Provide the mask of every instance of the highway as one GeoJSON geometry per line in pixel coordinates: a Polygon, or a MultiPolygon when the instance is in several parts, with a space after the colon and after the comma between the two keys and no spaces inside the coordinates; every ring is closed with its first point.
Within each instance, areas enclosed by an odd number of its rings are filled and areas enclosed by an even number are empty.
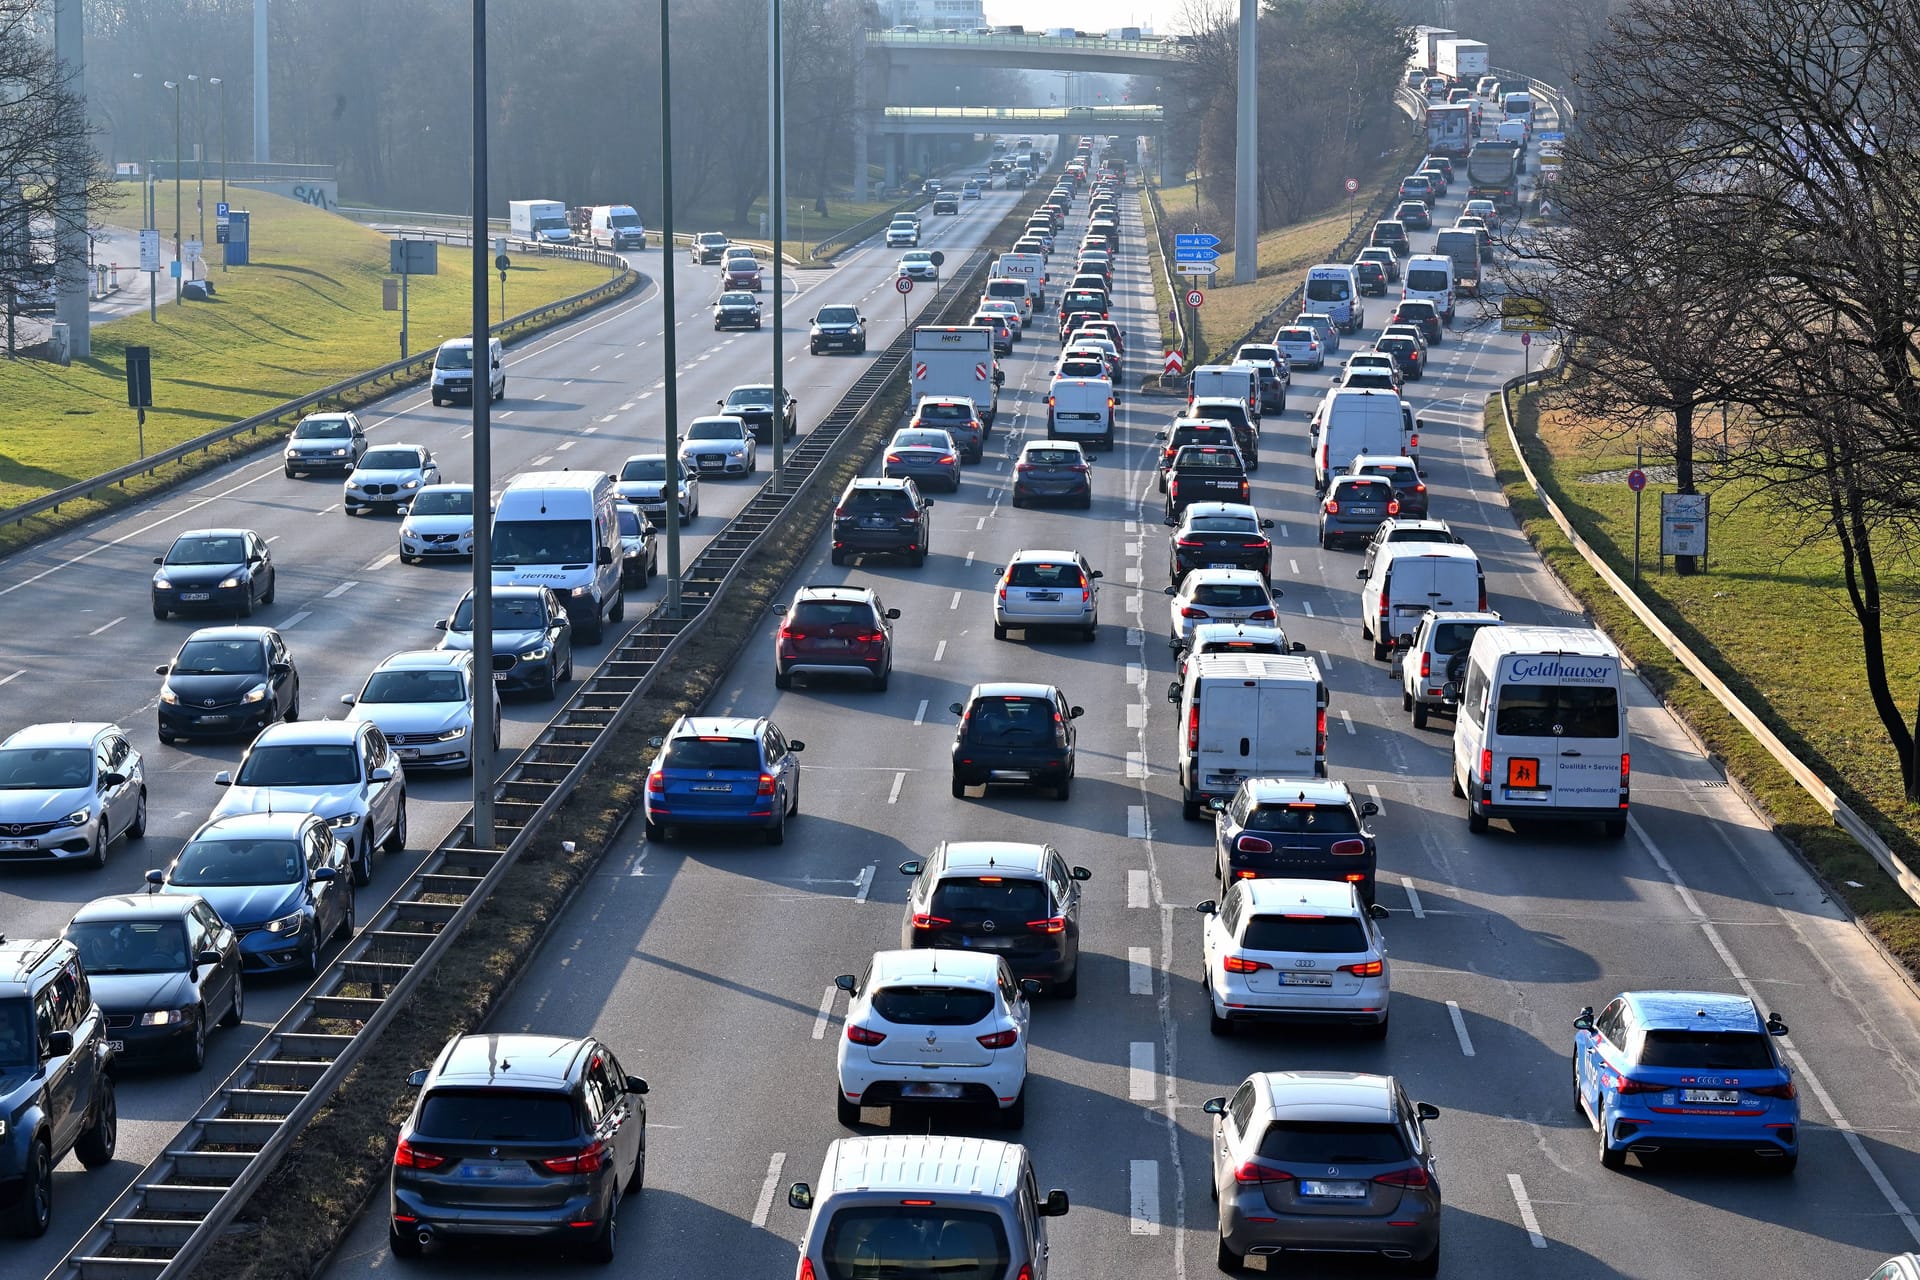
{"type": "MultiPolygon", "coordinates": [[[[1635,819],[1624,843],[1558,829],[1471,837],[1445,779],[1446,722],[1416,733],[1355,625],[1355,553],[1317,549],[1304,424],[1329,375],[1299,372],[1286,414],[1268,417],[1255,501],[1278,520],[1276,578],[1288,633],[1322,656],[1333,690],[1331,773],[1380,800],[1381,896],[1397,973],[1393,1033],[1382,1045],[1298,1032],[1212,1037],[1199,987],[1199,899],[1215,897],[1209,827],[1181,821],[1174,784],[1161,525],[1152,475],[1153,438],[1176,402],[1129,397],[1119,450],[1099,458],[1092,511],[1012,510],[1004,499],[1009,456],[1044,427],[1044,383],[1056,346],[1042,333],[1016,346],[987,459],[935,507],[934,554],[920,571],[892,562],[833,568],[819,539],[798,581],[876,585],[902,614],[890,692],[824,684],[775,692],[767,647],[755,646],[718,687],[711,711],[769,715],[807,745],[799,817],[779,850],[746,835],[644,844],[637,822],[557,927],[492,1028],[603,1036],[651,1086],[649,1185],[624,1207],[616,1276],[790,1277],[804,1216],[784,1204],[787,1183],[813,1179],[833,1138],[834,1050],[845,1005],[831,981],[895,942],[907,885],[893,867],[948,838],[1047,839],[1094,872],[1083,912],[1083,983],[1078,1001],[1037,1004],[1026,1128],[1042,1185],[1068,1189],[1073,1213],[1051,1226],[1051,1280],[1216,1275],[1207,1175],[1210,1120],[1199,1107],[1255,1070],[1295,1067],[1390,1071],[1443,1113],[1433,1126],[1446,1198],[1443,1275],[1606,1277],[1864,1276],[1885,1254],[1916,1246],[1919,1023],[1908,987],[1833,906],[1646,691],[1634,684],[1635,819]],[[1712,1163],[1606,1173],[1569,1087],[1570,1018],[1627,987],[1748,989],[1788,1021],[1805,1122],[1801,1168],[1790,1181],[1712,1163]],[[1013,676],[1057,682],[1083,706],[1079,781],[1068,804],[1014,791],[961,801],[947,793],[951,718],[941,710],[975,681],[1013,676]],[[1096,644],[991,639],[989,592],[1002,559],[1021,546],[1078,547],[1107,575],[1096,644]]],[[[1469,307],[1409,396],[1428,422],[1421,447],[1436,505],[1482,556],[1496,607],[1512,620],[1577,624],[1581,617],[1517,532],[1491,479],[1479,428],[1482,399],[1521,367],[1520,345],[1469,307]]],[[[1117,307],[1130,332],[1128,385],[1157,364],[1160,348],[1135,199],[1130,192],[1117,307]]],[[[395,1274],[385,1248],[384,1196],[377,1195],[327,1272],[334,1280],[395,1274]]],[[[544,1255],[491,1248],[415,1265],[504,1280],[544,1255]]],[[[1349,1275],[1353,1266],[1288,1265],[1300,1276],[1349,1275]]],[[[966,1117],[934,1122],[995,1137],[966,1117]]]]}
{"type": "MultiPolygon", "coordinates": [[[[435,646],[434,621],[448,616],[471,580],[467,562],[402,565],[396,558],[398,517],[343,515],[338,478],[284,478],[276,449],[0,562],[0,615],[15,622],[0,632],[0,737],[25,724],[76,717],[120,722],[146,760],[151,820],[145,840],[114,844],[103,872],[16,866],[0,868],[0,929],[13,938],[57,934],[77,906],[99,895],[140,889],[146,869],[166,864],[217,801],[214,772],[238,762],[244,741],[157,743],[155,664],[170,661],[188,633],[221,617],[152,619],[147,596],[153,561],[180,531],[199,527],[251,526],[269,540],[280,578],[275,605],[259,607],[250,622],[282,629],[300,672],[303,718],[339,717],[339,696],[357,691],[371,667],[391,651],[435,646]]],[[[662,448],[663,327],[658,249],[626,255],[652,282],[644,292],[508,349],[506,399],[493,407],[492,446],[496,489],[516,472],[550,468],[616,470],[626,455],[662,448]]],[[[200,1075],[123,1075],[117,1159],[108,1168],[89,1174],[70,1156],[55,1175],[54,1227],[43,1240],[4,1245],[7,1275],[45,1275],[299,994],[299,984],[262,979],[249,984],[246,1025],[209,1036],[208,1063],[200,1075]]],[[[798,399],[802,433],[823,417],[867,365],[860,357],[807,354],[807,320],[823,302],[860,302],[869,317],[875,353],[901,331],[902,306],[891,286],[899,253],[871,243],[843,254],[833,270],[787,271],[786,385],[798,399]]],[[[718,292],[718,266],[689,266],[683,248],[676,260],[680,420],[706,413],[734,385],[772,377],[771,292],[762,296],[766,330],[714,333],[709,310],[718,292]]],[[[423,386],[360,408],[372,444],[419,443],[432,449],[448,481],[471,478],[471,419],[466,406],[433,407],[423,386]]],[[[374,882],[358,892],[365,920],[466,810],[471,788],[466,777],[408,777],[411,848],[376,856],[374,882]]],[[[979,243],[1020,194],[1001,190],[928,223],[922,245],[961,253],[979,243]]],[[[699,517],[684,534],[684,564],[765,479],[772,451],[762,447],[760,476],[703,483],[699,517]]],[[[559,705],[508,697],[503,728],[507,755],[528,743],[559,705]]],[[[629,592],[626,622],[575,657],[581,679],[664,590],[659,578],[644,591],[629,592]]],[[[911,295],[916,313],[930,285],[911,295]]]]}

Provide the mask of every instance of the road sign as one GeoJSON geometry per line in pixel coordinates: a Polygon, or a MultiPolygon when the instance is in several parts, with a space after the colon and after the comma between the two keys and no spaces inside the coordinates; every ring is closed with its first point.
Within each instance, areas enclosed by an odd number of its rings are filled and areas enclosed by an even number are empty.
{"type": "Polygon", "coordinates": [[[1199,288],[1189,289],[1185,296],[1186,303],[1189,307],[1197,309],[1203,305],[1205,296],[1199,288]]]}
{"type": "Polygon", "coordinates": [[[231,227],[230,221],[219,221],[216,226],[216,243],[223,244],[229,243],[231,227]]]}
{"type": "Polygon", "coordinates": [[[1637,493],[1643,490],[1647,483],[1647,475],[1644,470],[1636,467],[1629,472],[1627,479],[1628,488],[1637,493]]]}
{"type": "Polygon", "coordinates": [[[1520,343],[1524,348],[1531,346],[1532,336],[1531,332],[1523,331],[1520,336],[1520,343]]]}
{"type": "Polygon", "coordinates": [[[936,269],[944,265],[945,259],[943,251],[935,250],[930,253],[929,259],[936,269]]]}
{"type": "Polygon", "coordinates": [[[1550,143],[1560,143],[1565,141],[1565,131],[1540,131],[1535,136],[1536,141],[1544,145],[1550,143]]]}
{"type": "Polygon", "coordinates": [[[404,239],[389,239],[389,272],[393,274],[406,274],[437,275],[437,242],[426,240],[404,239]]]}
{"type": "Polygon", "coordinates": [[[1176,349],[1170,349],[1165,352],[1163,369],[1165,376],[1176,376],[1183,372],[1184,364],[1181,352],[1176,349]]]}
{"type": "Polygon", "coordinates": [[[146,272],[156,272],[160,270],[160,232],[156,229],[141,229],[140,234],[140,270],[146,272]]]}
{"type": "Polygon", "coordinates": [[[504,272],[510,268],[510,258],[504,253],[499,253],[494,260],[494,264],[497,270],[504,272]]]}
{"type": "Polygon", "coordinates": [[[1506,297],[1502,303],[1502,329],[1507,331],[1526,332],[1549,332],[1554,327],[1545,318],[1543,306],[1536,300],[1516,297],[1506,297]]]}
{"type": "Polygon", "coordinates": [[[1357,192],[1359,184],[1355,178],[1347,178],[1344,182],[1344,189],[1350,195],[1357,192]]]}
{"type": "Polygon", "coordinates": [[[1218,272],[1218,264],[1210,262],[1176,262],[1175,266],[1176,272],[1183,275],[1200,276],[1210,276],[1218,272]]]}
{"type": "Polygon", "coordinates": [[[216,203],[216,216],[218,224],[223,225],[228,223],[230,216],[230,202],[222,201],[216,203]]]}
{"type": "Polygon", "coordinates": [[[150,348],[146,346],[127,346],[125,350],[126,368],[125,372],[129,407],[140,409],[152,407],[153,403],[151,389],[151,359],[150,348]]]}
{"type": "Polygon", "coordinates": [[[1180,262],[1213,262],[1219,257],[1218,251],[1211,248],[1175,248],[1175,261],[1180,262]]]}
{"type": "Polygon", "coordinates": [[[183,242],[183,256],[190,260],[197,260],[202,256],[203,244],[199,239],[190,239],[183,242]]]}
{"type": "Polygon", "coordinates": [[[1686,555],[1707,556],[1707,533],[1710,508],[1708,495],[1665,493],[1661,495],[1661,554],[1673,556],[1686,555]]]}
{"type": "Polygon", "coordinates": [[[1180,233],[1175,235],[1174,240],[1176,250],[1185,249],[1205,249],[1217,247],[1221,242],[1218,237],[1209,233],[1180,233]]]}
{"type": "Polygon", "coordinates": [[[895,290],[902,295],[910,293],[913,287],[913,280],[909,277],[903,275],[896,278],[894,285],[895,290]]]}

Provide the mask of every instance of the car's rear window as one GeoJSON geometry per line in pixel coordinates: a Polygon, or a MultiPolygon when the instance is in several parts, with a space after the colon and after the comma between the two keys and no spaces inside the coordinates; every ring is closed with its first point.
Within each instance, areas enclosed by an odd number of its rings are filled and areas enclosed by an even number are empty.
{"type": "Polygon", "coordinates": [[[1378,501],[1385,500],[1391,496],[1391,485],[1385,480],[1369,477],[1343,481],[1337,485],[1339,499],[1350,501],[1378,501]]]}
{"type": "Polygon", "coordinates": [[[1349,806],[1326,804],[1260,805],[1248,813],[1242,825],[1246,830],[1275,833],[1355,834],[1360,830],[1356,815],[1349,806]]]}
{"type": "Polygon", "coordinates": [[[1103,361],[1090,359],[1063,362],[1058,371],[1059,376],[1072,377],[1103,378],[1106,371],[1103,361]]]}
{"type": "Polygon", "coordinates": [[[1341,954],[1365,952],[1368,948],[1365,930],[1357,919],[1342,916],[1328,917],[1257,915],[1246,920],[1241,945],[1246,950],[1294,953],[1341,954]]]}
{"type": "Polygon", "coordinates": [[[1270,1123],[1261,1141],[1260,1154],[1264,1159],[1287,1164],[1342,1165],[1392,1163],[1405,1160],[1408,1155],[1404,1138],[1397,1126],[1390,1124],[1364,1124],[1329,1122],[1284,1121],[1270,1123]]]}
{"type": "Polygon", "coordinates": [[[914,1205],[860,1205],[839,1209],[829,1221],[821,1251],[826,1280],[1002,1280],[1012,1265],[1005,1229],[997,1215],[985,1211],[914,1205]]]}
{"type": "Polygon", "coordinates": [[[960,923],[969,923],[969,918],[1015,916],[1028,920],[1044,918],[1050,914],[1045,886],[1039,880],[1023,877],[973,876],[951,876],[942,879],[935,888],[931,903],[932,912],[960,923]]]}
{"type": "Polygon", "coordinates": [[[1076,450],[1040,448],[1027,450],[1022,460],[1030,464],[1047,466],[1073,465],[1083,461],[1083,455],[1076,450]]]}
{"type": "Polygon", "coordinates": [[[1085,586],[1079,565],[1069,562],[1031,562],[1023,561],[1010,566],[1007,585],[1020,587],[1065,589],[1085,586]]]}
{"type": "Polygon", "coordinates": [[[1225,447],[1233,444],[1230,426],[1223,426],[1201,428],[1185,427],[1176,429],[1171,443],[1176,449],[1187,444],[1203,443],[1225,447]]]}
{"type": "Polygon", "coordinates": [[[829,626],[839,624],[872,625],[874,621],[872,606],[863,601],[835,601],[815,600],[796,603],[791,614],[791,624],[795,626],[829,626]]]}
{"type": "Polygon", "coordinates": [[[884,987],[873,992],[871,998],[872,1007],[880,1017],[897,1024],[932,1026],[969,1026],[981,1021],[992,1012],[995,1003],[992,994],[981,989],[924,985],[884,987]]]}
{"type": "Polygon", "coordinates": [[[1175,464],[1179,470],[1214,469],[1241,471],[1243,465],[1237,453],[1229,451],[1224,447],[1202,449],[1184,448],[1176,455],[1175,464]]]}
{"type": "Polygon", "coordinates": [[[1188,528],[1193,532],[1202,532],[1242,534],[1251,537],[1257,535],[1258,530],[1254,522],[1244,517],[1232,516],[1197,516],[1190,519],[1188,528]]]}
{"type": "Polygon", "coordinates": [[[840,504],[842,508],[857,513],[904,512],[909,509],[909,500],[904,490],[880,489],[856,489],[847,495],[840,504]]]}
{"type": "Polygon", "coordinates": [[[1046,698],[1016,697],[983,697],[972,706],[967,718],[969,741],[977,745],[1025,746],[1047,745],[1056,741],[1055,709],[1046,698]]]}
{"type": "Polygon", "coordinates": [[[671,740],[666,747],[664,763],[666,767],[678,769],[737,770],[758,770],[760,766],[758,743],[751,739],[724,737],[682,737],[671,740]]]}
{"type": "Polygon", "coordinates": [[[1441,623],[1434,629],[1433,648],[1438,655],[1449,656],[1463,652],[1470,648],[1473,637],[1487,623],[1441,623]]]}
{"type": "Polygon", "coordinates": [[[572,1100],[560,1094],[524,1092],[504,1089],[434,1089],[424,1097],[414,1131],[423,1137],[462,1140],[513,1142],[564,1142],[576,1136],[577,1128],[572,1100]]]}
{"type": "Polygon", "coordinates": [[[1766,1036],[1759,1033],[1648,1029],[1645,1033],[1639,1059],[1642,1065],[1662,1067],[1733,1070],[1770,1068],[1776,1065],[1766,1036]]]}
{"type": "Polygon", "coordinates": [[[975,416],[970,405],[934,402],[921,404],[918,416],[925,421],[969,421],[975,416]]]}
{"type": "Polygon", "coordinates": [[[1269,605],[1271,601],[1265,589],[1255,584],[1203,584],[1196,587],[1192,596],[1193,603],[1221,607],[1255,607],[1269,605]]]}

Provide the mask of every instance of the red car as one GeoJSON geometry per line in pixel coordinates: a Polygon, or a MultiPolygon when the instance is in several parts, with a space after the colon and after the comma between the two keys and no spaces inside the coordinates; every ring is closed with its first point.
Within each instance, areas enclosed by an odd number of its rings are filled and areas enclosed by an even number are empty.
{"type": "Polygon", "coordinates": [[[784,690],[791,688],[793,675],[853,675],[867,678],[876,691],[886,691],[893,663],[893,621],[901,615],[898,609],[884,609],[875,591],[864,587],[802,587],[793,602],[784,609],[784,617],[775,639],[775,687],[784,690]]]}
{"type": "Polygon", "coordinates": [[[762,273],[757,260],[742,257],[729,260],[723,270],[722,289],[727,290],[743,289],[758,292],[762,287],[762,273]]]}

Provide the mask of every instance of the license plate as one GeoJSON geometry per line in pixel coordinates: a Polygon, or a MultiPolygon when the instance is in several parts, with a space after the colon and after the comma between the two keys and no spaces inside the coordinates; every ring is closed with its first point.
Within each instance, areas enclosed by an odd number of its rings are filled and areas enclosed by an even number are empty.
{"type": "Polygon", "coordinates": [[[1379,513],[1379,508],[1374,505],[1356,505],[1351,508],[1352,513],[1356,515],[1374,515],[1379,513]]]}
{"type": "Polygon", "coordinates": [[[731,793],[732,789],[731,784],[695,784],[690,789],[695,792],[708,793],[731,793]]]}
{"type": "Polygon", "coordinates": [[[209,714],[197,716],[198,722],[202,724],[217,724],[229,722],[230,717],[225,714],[209,714]]]}
{"type": "Polygon", "coordinates": [[[824,650],[844,650],[848,648],[850,642],[844,639],[825,638],[816,642],[819,649],[824,650]]]}
{"type": "Polygon", "coordinates": [[[1278,977],[1282,985],[1299,986],[1331,987],[1331,975],[1313,973],[1281,972],[1278,977]]]}
{"type": "Polygon", "coordinates": [[[703,469],[721,469],[724,465],[724,460],[716,458],[707,457],[700,460],[700,467],[703,469]]]}
{"type": "Polygon", "coordinates": [[[1044,591],[1036,591],[1028,593],[1028,601],[1033,602],[1056,602],[1060,600],[1062,595],[1058,592],[1044,591]]]}
{"type": "Polygon", "coordinates": [[[911,1098],[933,1098],[950,1099],[962,1096],[962,1087],[955,1083],[933,1082],[911,1082],[901,1085],[901,1096],[911,1098]]]}
{"type": "Polygon", "coordinates": [[[974,948],[987,949],[1004,949],[1010,946],[1013,941],[1011,937],[961,935],[960,939],[962,947],[968,949],[974,948]]]}
{"type": "Polygon", "coordinates": [[[1363,1199],[1367,1197],[1367,1184],[1359,1181],[1339,1181],[1305,1180],[1300,1183],[1302,1197],[1320,1198],[1363,1199]]]}
{"type": "Polygon", "coordinates": [[[184,592],[178,597],[184,602],[208,601],[210,598],[210,592],[184,592]]]}
{"type": "Polygon", "coordinates": [[[1549,801],[1551,797],[1546,791],[1538,789],[1512,788],[1505,788],[1505,799],[1511,802],[1545,803],[1549,801]]]}
{"type": "Polygon", "coordinates": [[[24,851],[33,849],[35,845],[34,841],[26,839],[6,839],[0,841],[0,850],[11,851],[24,851]]]}
{"type": "Polygon", "coordinates": [[[872,516],[862,519],[863,527],[876,529],[888,527],[890,522],[886,516],[872,516]]]}
{"type": "Polygon", "coordinates": [[[503,682],[508,678],[508,673],[504,671],[495,671],[492,678],[497,682],[503,682]]]}
{"type": "Polygon", "coordinates": [[[416,748],[396,748],[398,756],[403,760],[415,760],[419,758],[421,752],[416,748]]]}
{"type": "Polygon", "coordinates": [[[1681,1102],[1731,1105],[1740,1102],[1740,1092],[1735,1090],[1697,1089],[1682,1089],[1681,1094],[1681,1102]]]}
{"type": "Polygon", "coordinates": [[[1206,567],[1210,569],[1229,569],[1237,567],[1234,564],[1225,562],[1211,562],[1206,567]]]}
{"type": "Polygon", "coordinates": [[[501,1165],[471,1162],[461,1164],[458,1175],[462,1180],[473,1181],[506,1182],[521,1180],[522,1175],[519,1169],[501,1165]]]}
{"type": "Polygon", "coordinates": [[[104,1042],[105,1046],[109,1052],[118,1053],[124,1052],[125,1048],[125,1042],[121,1040],[108,1040],[104,1042]]]}

